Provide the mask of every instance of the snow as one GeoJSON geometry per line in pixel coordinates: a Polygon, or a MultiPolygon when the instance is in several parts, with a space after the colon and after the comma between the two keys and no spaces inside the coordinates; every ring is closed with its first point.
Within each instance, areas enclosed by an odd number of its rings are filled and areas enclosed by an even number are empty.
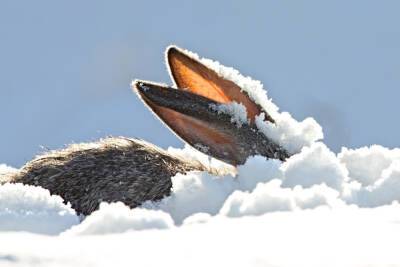
{"type": "Polygon", "coordinates": [[[365,186],[373,184],[377,179],[379,179],[383,171],[389,167],[393,162],[400,160],[400,149],[395,149],[391,150],[378,145],[374,145],[370,147],[365,147],[357,149],[353,149],[343,148],[341,152],[338,156],[339,160],[345,165],[349,172],[351,177],[365,186]]]}
{"type": "Polygon", "coordinates": [[[231,194],[225,202],[220,212],[223,215],[231,217],[240,217],[248,215],[261,215],[272,212],[285,211],[290,211],[315,208],[320,206],[337,207],[343,206],[344,202],[338,199],[338,192],[324,185],[316,185],[308,189],[304,189],[300,187],[296,187],[292,189],[281,187],[281,181],[277,180],[274,180],[266,184],[259,183],[252,192],[236,191],[231,194]]]}
{"type": "Polygon", "coordinates": [[[56,195],[51,196],[48,190],[38,187],[19,184],[6,184],[0,186],[0,232],[5,231],[27,231],[35,233],[50,234],[57,234],[79,223],[79,219],[74,210],[68,205],[63,204],[62,198],[56,195]]]}
{"type": "Polygon", "coordinates": [[[250,216],[239,218],[214,217],[206,222],[186,225],[165,230],[155,230],[133,231],[122,234],[79,236],[70,236],[50,237],[25,233],[1,234],[0,266],[177,266],[328,266],[398,266],[400,259],[397,243],[400,237],[399,225],[400,219],[399,204],[373,209],[361,209],[350,207],[338,210],[320,209],[301,211],[269,213],[259,216],[250,216]]]}
{"type": "Polygon", "coordinates": [[[323,139],[323,134],[322,127],[312,118],[306,118],[301,123],[292,118],[290,114],[286,112],[284,112],[274,117],[275,121],[275,124],[270,123],[265,120],[265,115],[266,114],[262,113],[256,117],[256,124],[258,128],[262,133],[270,138],[279,144],[286,149],[289,153],[293,154],[298,152],[305,146],[309,146],[315,142],[323,139]]]}
{"type": "Polygon", "coordinates": [[[215,105],[213,104],[210,105],[210,108],[217,111],[219,114],[223,113],[227,114],[231,116],[231,122],[237,125],[238,129],[239,128],[244,124],[248,124],[249,123],[249,119],[247,117],[247,112],[246,108],[242,103],[232,102],[233,103],[215,105]]]}
{"type": "Polygon", "coordinates": [[[293,187],[297,185],[301,185],[305,187],[309,187],[315,184],[319,184],[324,183],[334,189],[341,190],[343,184],[348,178],[348,172],[344,166],[340,164],[340,162],[337,158],[334,153],[329,150],[323,143],[315,143],[309,147],[304,147],[300,153],[296,154],[284,163],[282,165],[282,170],[285,176],[283,184],[284,186],[293,187]]]}
{"type": "MultiPolygon", "coordinates": [[[[222,215],[226,216],[237,217],[248,215],[259,215],[271,212],[310,209],[323,206],[333,208],[340,208],[344,206],[353,204],[362,207],[376,207],[390,204],[395,201],[400,201],[400,161],[395,161],[389,166],[383,170],[374,184],[364,186],[358,182],[358,176],[352,177],[345,164],[352,164],[343,157],[343,151],[338,157],[322,143],[318,142],[308,147],[304,147],[301,152],[291,157],[285,163],[277,160],[268,160],[260,156],[250,157],[244,165],[238,167],[236,176],[229,175],[215,176],[206,172],[192,172],[186,175],[178,174],[172,178],[173,188],[173,194],[156,203],[148,202],[142,206],[146,208],[160,210],[169,213],[177,225],[181,224],[184,220],[196,213],[206,213],[212,216],[222,215]]],[[[359,153],[366,153],[363,149],[359,153]]]]}
{"type": "MultiPolygon", "coordinates": [[[[187,145],[183,149],[169,148],[168,152],[174,155],[199,162],[208,168],[208,172],[195,171],[171,177],[173,186],[171,195],[158,202],[147,202],[133,210],[121,203],[102,203],[99,209],[85,218],[79,218],[68,204],[64,204],[60,197],[50,195],[48,191],[38,187],[7,183],[0,186],[0,266],[124,266],[128,265],[151,266],[383,266],[400,266],[400,257],[397,246],[400,234],[400,149],[389,149],[376,145],[355,149],[344,148],[336,155],[322,141],[322,129],[311,117],[298,123],[287,112],[279,113],[277,108],[268,98],[260,82],[241,76],[236,70],[224,67],[218,63],[202,59],[221,75],[236,82],[252,95],[276,121],[276,125],[264,122],[262,113],[256,120],[259,130],[278,141],[291,151],[299,152],[283,162],[258,156],[249,157],[245,164],[236,168],[203,154],[187,145]]],[[[220,112],[231,114],[235,124],[246,123],[243,116],[234,117],[245,112],[239,104],[225,105],[220,112]]],[[[17,170],[0,164],[0,179],[17,170]]]]}
{"type": "Polygon", "coordinates": [[[66,235],[100,235],[118,233],[123,233],[129,231],[151,229],[164,229],[171,228],[174,224],[169,214],[159,211],[140,209],[140,208],[132,210],[120,202],[115,203],[101,203],[99,210],[94,212],[80,224],[73,227],[64,233],[66,235]]]}

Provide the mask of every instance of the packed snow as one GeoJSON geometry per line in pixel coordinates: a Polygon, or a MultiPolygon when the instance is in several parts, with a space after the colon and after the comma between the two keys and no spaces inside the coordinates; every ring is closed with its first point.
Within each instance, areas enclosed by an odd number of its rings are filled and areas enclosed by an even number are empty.
{"type": "MultiPolygon", "coordinates": [[[[133,210],[121,203],[102,203],[99,209],[85,218],[81,217],[58,196],[53,196],[43,188],[18,184],[0,184],[0,266],[124,266],[128,265],[151,266],[391,266],[400,266],[400,255],[396,246],[400,236],[400,149],[389,149],[376,145],[355,149],[344,148],[336,155],[321,140],[323,136],[321,127],[311,117],[299,123],[288,113],[279,113],[277,107],[268,98],[260,82],[242,76],[235,70],[206,59],[200,60],[217,71],[220,75],[237,83],[276,120],[276,126],[264,122],[262,114],[256,121],[259,130],[278,141],[294,154],[284,162],[259,156],[250,157],[245,164],[236,168],[205,155],[186,145],[183,149],[169,148],[168,153],[199,161],[208,168],[209,172],[196,171],[171,177],[173,185],[171,195],[158,202],[147,202],[133,210]]],[[[221,111],[232,115],[234,124],[245,123],[242,117],[233,116],[244,112],[239,104],[224,107],[221,111]]],[[[18,170],[0,164],[0,178],[18,170]]]]}

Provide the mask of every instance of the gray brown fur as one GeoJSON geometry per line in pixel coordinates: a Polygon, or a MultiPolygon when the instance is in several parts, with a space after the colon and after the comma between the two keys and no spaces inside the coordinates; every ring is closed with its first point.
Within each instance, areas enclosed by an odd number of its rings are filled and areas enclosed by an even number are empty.
{"type": "Polygon", "coordinates": [[[37,185],[47,189],[53,194],[60,195],[66,202],[70,202],[73,208],[78,212],[86,215],[96,210],[101,201],[112,202],[120,201],[133,208],[148,200],[158,200],[169,195],[172,187],[171,177],[178,173],[185,173],[192,170],[206,170],[201,164],[195,161],[188,161],[171,155],[159,148],[141,140],[120,137],[116,138],[107,138],[91,144],[74,144],[63,150],[52,151],[33,160],[22,167],[20,171],[8,177],[8,182],[18,182],[31,185],[37,185]]]}

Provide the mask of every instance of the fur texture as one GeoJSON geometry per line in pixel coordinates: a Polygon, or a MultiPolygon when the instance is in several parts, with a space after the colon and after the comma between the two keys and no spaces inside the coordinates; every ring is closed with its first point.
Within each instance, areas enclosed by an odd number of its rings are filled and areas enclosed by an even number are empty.
{"type": "Polygon", "coordinates": [[[162,149],[141,140],[118,137],[104,139],[94,143],[74,144],[62,150],[52,151],[40,156],[29,162],[18,172],[7,177],[6,181],[40,186],[47,189],[53,194],[61,195],[65,202],[70,202],[73,208],[79,213],[86,215],[97,209],[101,201],[112,202],[120,201],[133,208],[148,200],[158,200],[170,194],[172,184],[170,178],[179,172],[184,173],[194,170],[206,170],[199,162],[189,161],[170,155],[162,149]]]}

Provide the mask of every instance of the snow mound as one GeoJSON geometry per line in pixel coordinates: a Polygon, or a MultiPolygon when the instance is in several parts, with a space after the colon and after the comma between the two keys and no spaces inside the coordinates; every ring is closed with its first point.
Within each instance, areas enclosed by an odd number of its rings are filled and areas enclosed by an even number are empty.
{"type": "MultiPolygon", "coordinates": [[[[336,156],[324,143],[317,142],[308,147],[304,147],[301,152],[291,157],[285,162],[267,159],[261,156],[250,157],[244,165],[238,167],[236,176],[228,175],[217,176],[204,172],[191,172],[185,175],[179,174],[172,178],[172,194],[159,202],[145,202],[142,208],[161,210],[170,214],[177,225],[181,224],[192,216],[199,213],[209,216],[218,216],[239,217],[251,215],[262,215],[268,213],[282,211],[292,211],[325,207],[332,209],[339,209],[345,206],[354,205],[361,207],[376,207],[393,203],[400,200],[400,163],[395,155],[391,157],[389,164],[385,161],[376,169],[382,169],[379,173],[374,169],[363,168],[364,175],[377,178],[373,184],[364,185],[360,183],[358,175],[352,176],[359,167],[360,161],[366,155],[376,153],[376,147],[366,148],[351,151],[351,157],[346,149],[336,156]]],[[[387,150],[392,154],[396,151],[387,150]]]]}
{"type": "Polygon", "coordinates": [[[158,229],[164,229],[171,228],[174,224],[170,216],[162,211],[158,211],[141,209],[136,209],[132,210],[120,202],[115,203],[101,203],[100,208],[85,219],[82,223],[71,228],[71,229],[64,233],[66,235],[97,235],[121,233],[133,230],[158,229]]]}
{"type": "Polygon", "coordinates": [[[369,147],[363,147],[358,149],[354,149],[342,148],[341,154],[340,152],[338,156],[341,163],[343,163],[348,170],[350,175],[355,181],[359,182],[364,186],[373,185],[381,176],[383,171],[389,167],[393,162],[400,160],[400,149],[395,149],[391,150],[387,148],[378,145],[374,145],[369,147]]]}
{"type": "Polygon", "coordinates": [[[207,219],[207,215],[198,215],[193,219],[203,223],[195,223],[160,231],[132,231],[122,234],[95,236],[65,236],[53,238],[28,234],[1,235],[2,247],[0,253],[0,265],[11,266],[85,266],[177,266],[275,266],[326,266],[331,267],[335,266],[348,267],[399,266],[400,260],[397,243],[400,238],[400,204],[394,204],[372,209],[360,209],[352,206],[341,209],[332,210],[325,208],[302,211],[268,213],[260,216],[250,216],[232,219],[220,216],[207,219]]]}
{"type": "MultiPolygon", "coordinates": [[[[218,175],[205,172],[190,172],[186,174],[178,174],[172,178],[173,187],[171,195],[158,202],[145,202],[141,208],[131,209],[121,203],[101,204],[100,209],[89,216],[80,224],[78,218],[70,207],[62,203],[62,199],[56,196],[50,196],[48,191],[37,187],[14,184],[7,184],[0,186],[0,230],[5,231],[28,231],[46,234],[57,234],[66,230],[63,236],[114,234],[155,229],[170,229],[183,225],[207,224],[217,218],[257,216],[276,213],[318,209],[340,210],[352,207],[357,210],[368,208],[376,209],[385,205],[395,205],[400,199],[400,162],[397,149],[391,150],[377,146],[352,150],[344,149],[337,155],[322,143],[317,142],[308,147],[304,147],[301,152],[289,158],[284,162],[268,159],[261,156],[250,157],[244,165],[238,167],[234,174],[218,175]],[[374,168],[369,167],[374,164],[374,168]]],[[[193,150],[188,146],[183,149],[169,149],[170,152],[180,156],[184,155],[209,164],[211,169],[226,168],[224,164],[193,150]]]]}
{"type": "Polygon", "coordinates": [[[181,224],[184,219],[195,213],[203,212],[208,213],[213,215],[217,214],[227,197],[236,189],[237,185],[232,176],[226,176],[220,177],[214,176],[205,172],[192,172],[186,175],[178,174],[172,178],[173,188],[173,193],[159,202],[147,202],[143,204],[143,208],[159,209],[169,213],[176,223],[181,224]]]}
{"type": "Polygon", "coordinates": [[[68,205],[63,204],[62,198],[58,196],[51,196],[48,190],[38,187],[19,184],[9,184],[0,185],[0,231],[26,231],[45,234],[56,234],[74,225],[79,223],[79,219],[74,210],[68,205]]]}
{"type": "Polygon", "coordinates": [[[345,206],[344,202],[338,199],[338,192],[324,185],[316,185],[308,189],[304,189],[299,186],[292,189],[281,187],[281,181],[277,180],[274,180],[268,183],[259,183],[252,192],[238,191],[233,192],[227,199],[221,209],[220,214],[231,217],[241,217],[247,215],[262,215],[270,212],[285,211],[290,211],[315,208],[321,206],[336,207],[345,206]]]}
{"type": "Polygon", "coordinates": [[[300,153],[296,154],[284,163],[282,164],[281,169],[284,173],[283,184],[286,187],[293,187],[297,185],[301,185],[304,187],[310,187],[314,185],[323,183],[337,190],[341,190],[344,182],[348,181],[348,172],[345,167],[341,165],[335,154],[328,149],[323,143],[315,143],[309,147],[304,147],[300,153]]]}

